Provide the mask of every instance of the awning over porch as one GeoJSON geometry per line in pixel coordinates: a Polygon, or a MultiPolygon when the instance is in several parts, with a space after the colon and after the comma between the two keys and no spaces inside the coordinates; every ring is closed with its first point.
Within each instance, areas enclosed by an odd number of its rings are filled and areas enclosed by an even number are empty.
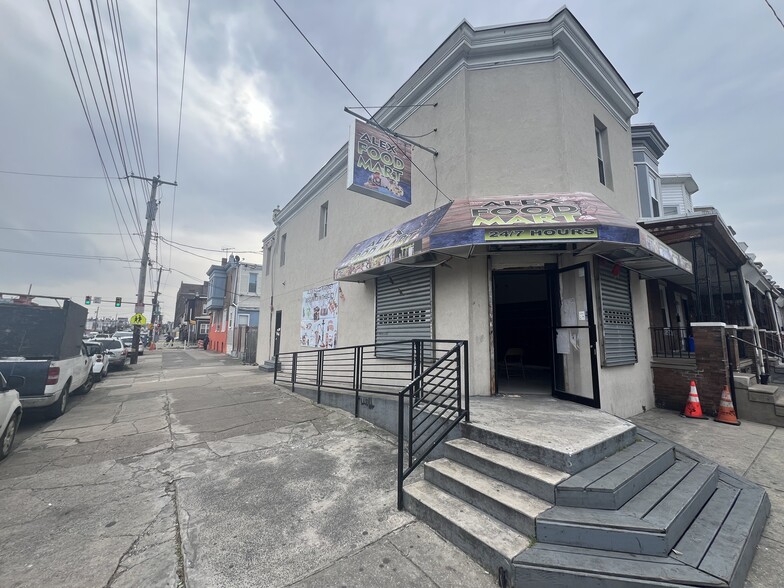
{"type": "Polygon", "coordinates": [[[468,255],[474,248],[504,245],[574,244],[583,246],[575,251],[600,255],[647,276],[658,277],[692,272],[691,262],[595,196],[589,193],[541,194],[454,201],[354,245],[334,271],[335,280],[364,281],[395,267],[437,265],[453,255],[468,255]]]}

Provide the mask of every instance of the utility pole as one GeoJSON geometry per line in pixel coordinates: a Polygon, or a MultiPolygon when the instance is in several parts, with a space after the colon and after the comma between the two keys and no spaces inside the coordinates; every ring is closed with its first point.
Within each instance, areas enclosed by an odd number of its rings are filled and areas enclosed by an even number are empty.
{"type": "MultiPolygon", "coordinates": [[[[147,221],[140,270],[139,283],[137,294],[136,309],[136,314],[144,311],[144,296],[146,284],[147,267],[149,263],[149,248],[151,239],[152,227],[157,211],[158,203],[156,199],[157,189],[160,184],[164,184],[177,186],[177,182],[170,182],[162,181],[158,175],[152,178],[147,178],[130,174],[128,177],[144,180],[152,183],[150,198],[148,202],[146,218],[147,221]]],[[[133,334],[130,364],[135,365],[138,361],[138,353],[140,337],[140,325],[134,325],[133,334]]]]}
{"type": "Polygon", "coordinates": [[[159,273],[153,299],[153,306],[151,323],[153,327],[151,330],[151,335],[154,339],[155,332],[156,316],[158,325],[162,324],[161,323],[161,312],[160,314],[158,299],[159,295],[161,278],[164,269],[161,265],[159,268],[159,273]]]}

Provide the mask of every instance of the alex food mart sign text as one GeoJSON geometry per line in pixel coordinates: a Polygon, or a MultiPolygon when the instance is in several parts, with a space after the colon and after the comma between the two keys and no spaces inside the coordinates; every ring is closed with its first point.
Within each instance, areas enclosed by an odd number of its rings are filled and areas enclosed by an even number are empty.
{"type": "Polygon", "coordinates": [[[411,204],[411,162],[412,148],[411,144],[397,137],[389,135],[379,128],[355,119],[352,125],[352,130],[349,142],[348,173],[347,189],[404,207],[411,204]]]}

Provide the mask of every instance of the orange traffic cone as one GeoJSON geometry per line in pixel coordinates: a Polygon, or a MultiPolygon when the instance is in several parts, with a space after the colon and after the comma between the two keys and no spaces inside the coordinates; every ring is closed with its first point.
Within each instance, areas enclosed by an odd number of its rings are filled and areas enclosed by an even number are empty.
{"type": "Polygon", "coordinates": [[[697,392],[695,381],[691,381],[689,396],[684,411],[683,416],[698,419],[707,419],[708,417],[704,416],[702,412],[699,398],[697,392]]]}
{"type": "Polygon", "coordinates": [[[734,425],[740,425],[741,423],[737,418],[728,387],[725,385],[723,389],[718,414],[714,420],[722,423],[734,425]]]}

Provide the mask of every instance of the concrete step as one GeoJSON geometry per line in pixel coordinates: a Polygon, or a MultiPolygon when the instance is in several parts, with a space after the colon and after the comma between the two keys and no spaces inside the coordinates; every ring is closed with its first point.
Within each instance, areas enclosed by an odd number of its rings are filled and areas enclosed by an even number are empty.
{"type": "Polygon", "coordinates": [[[613,511],[597,509],[557,506],[544,513],[536,520],[536,540],[548,543],[649,555],[666,556],[700,511],[716,489],[719,470],[715,464],[699,463],[689,468],[688,462],[675,464],[661,475],[665,479],[656,486],[662,498],[654,503],[649,492],[636,502],[630,501],[620,509],[613,511]],[[690,470],[681,477],[677,469],[674,477],[670,470],[676,467],[690,470]]]}
{"type": "Polygon", "coordinates": [[[586,508],[617,510],[666,470],[675,463],[674,447],[668,443],[658,443],[639,437],[636,443],[573,476],[557,486],[555,503],[560,506],[570,506],[586,508]]]}
{"type": "Polygon", "coordinates": [[[532,544],[531,539],[462,500],[448,493],[425,480],[404,486],[404,505],[407,510],[428,524],[442,536],[472,557],[498,578],[501,569],[505,578],[511,575],[512,560],[532,544]]]}
{"type": "Polygon", "coordinates": [[[744,583],[771,505],[764,490],[742,483],[736,484],[737,478],[721,473],[717,489],[667,557],[612,552],[582,547],[556,545],[539,542],[514,559],[513,580],[516,586],[662,587],[691,586],[740,588],[744,583]]]}
{"type": "Polygon", "coordinates": [[[778,390],[778,386],[772,385],[755,384],[748,387],[748,397],[750,401],[762,403],[773,404],[775,395],[778,390]]]}
{"type": "Polygon", "coordinates": [[[633,443],[635,438],[636,427],[629,427],[614,433],[608,433],[597,443],[572,452],[528,439],[522,439],[518,437],[472,423],[461,423],[461,430],[464,437],[491,447],[566,473],[574,474],[596,463],[633,443]]]}
{"type": "Polygon", "coordinates": [[[465,438],[460,438],[446,443],[444,447],[444,455],[453,461],[464,465],[493,478],[503,481],[512,486],[551,503],[555,502],[555,487],[569,477],[568,474],[543,465],[465,438]]]}
{"type": "MultiPolygon", "coordinates": [[[[779,417],[784,417],[784,388],[780,388],[774,396],[774,413],[779,417]]],[[[778,426],[784,426],[783,424],[778,426]]]]}
{"type": "Polygon", "coordinates": [[[777,426],[784,426],[784,386],[777,389],[772,386],[766,386],[761,390],[757,388],[762,385],[755,385],[746,390],[736,388],[736,402],[738,418],[742,421],[752,421],[777,426]],[[770,388],[776,390],[771,394],[770,388]]]}
{"type": "Polygon", "coordinates": [[[538,543],[522,553],[514,561],[512,578],[515,586],[530,588],[671,588],[683,586],[698,587],[727,588],[727,584],[721,580],[670,558],[622,553],[616,553],[585,548],[538,543]]]}
{"type": "Polygon", "coordinates": [[[529,537],[534,535],[536,517],[551,507],[552,504],[475,470],[446,458],[442,458],[425,464],[424,476],[426,480],[445,491],[463,500],[529,537]]]}

